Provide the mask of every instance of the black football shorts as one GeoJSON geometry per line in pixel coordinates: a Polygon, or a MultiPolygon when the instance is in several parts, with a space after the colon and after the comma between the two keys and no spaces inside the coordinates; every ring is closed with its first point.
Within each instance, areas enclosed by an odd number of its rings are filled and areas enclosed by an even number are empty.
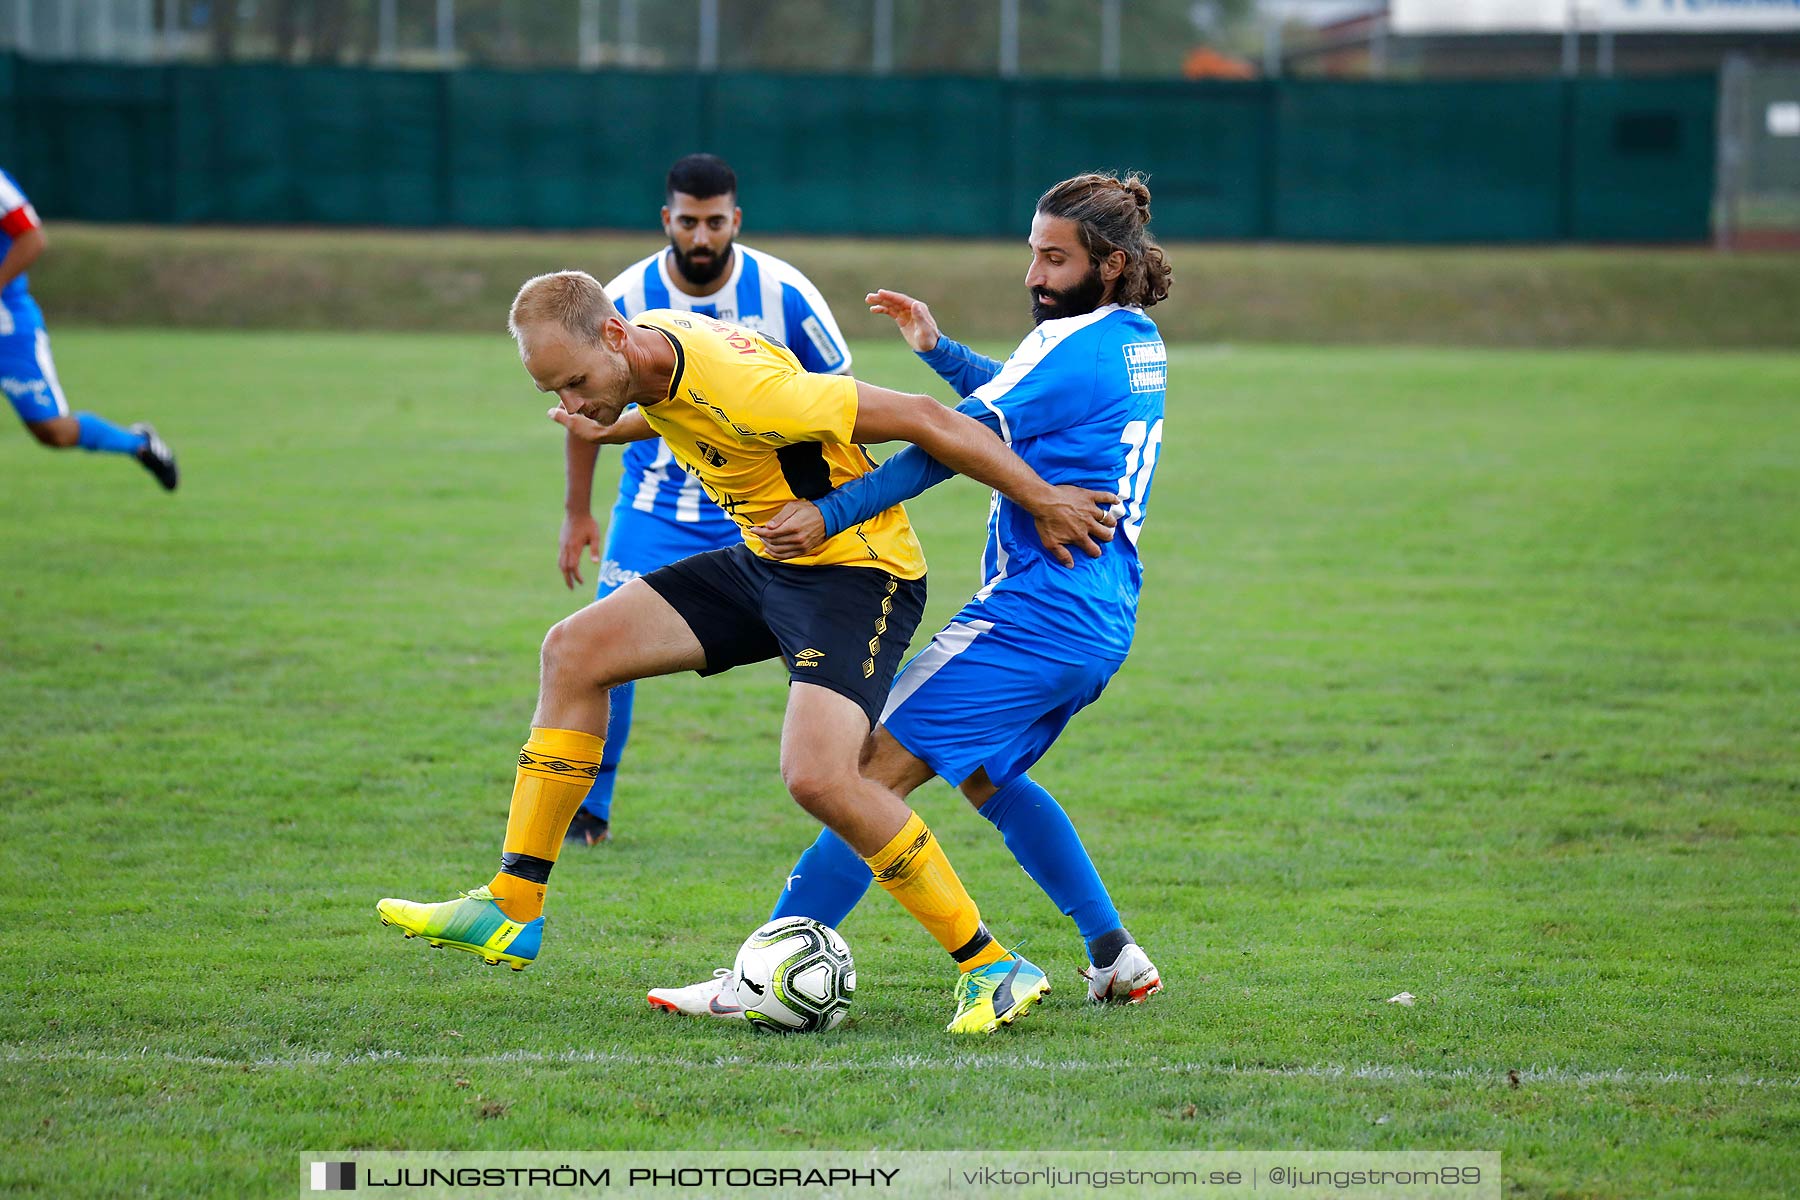
{"type": "Polygon", "coordinates": [[[685,621],[705,651],[704,676],[780,656],[786,662],[791,680],[816,684],[848,697],[862,707],[873,729],[885,704],[895,673],[924,612],[926,580],[907,580],[873,567],[792,565],[765,559],[741,545],[693,555],[642,577],[685,621]]]}

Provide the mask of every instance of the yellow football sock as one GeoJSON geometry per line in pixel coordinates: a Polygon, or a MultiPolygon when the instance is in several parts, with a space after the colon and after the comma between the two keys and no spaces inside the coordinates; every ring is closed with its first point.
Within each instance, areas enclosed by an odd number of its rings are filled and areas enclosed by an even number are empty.
{"type": "Polygon", "coordinates": [[[542,914],[547,885],[521,878],[503,870],[496,875],[488,887],[502,912],[509,918],[517,922],[529,922],[542,914]]]}
{"type": "Polygon", "coordinates": [[[876,854],[865,859],[877,882],[904,906],[951,955],[966,972],[1009,957],[1008,952],[995,941],[982,922],[978,908],[962,884],[945,853],[916,811],[893,839],[876,854]]]}
{"type": "Polygon", "coordinates": [[[502,855],[502,868],[489,885],[502,911],[513,920],[527,922],[541,915],[549,872],[558,857],[567,828],[598,774],[604,739],[586,732],[535,727],[520,754],[502,855]]]}

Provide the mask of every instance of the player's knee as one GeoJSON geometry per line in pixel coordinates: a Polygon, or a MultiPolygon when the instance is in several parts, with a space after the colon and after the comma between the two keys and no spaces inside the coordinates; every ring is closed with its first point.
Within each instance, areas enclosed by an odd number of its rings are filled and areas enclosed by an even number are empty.
{"type": "Polygon", "coordinates": [[[845,777],[842,772],[818,763],[799,763],[784,761],[782,765],[783,780],[790,794],[797,803],[810,814],[822,820],[827,820],[835,810],[836,806],[852,793],[854,781],[845,777]]]}
{"type": "Polygon", "coordinates": [[[542,673],[547,675],[558,669],[566,658],[569,635],[566,627],[567,621],[559,621],[548,630],[540,646],[540,668],[542,673]]]}
{"type": "Polygon", "coordinates": [[[540,651],[540,665],[542,674],[546,677],[568,674],[580,662],[591,654],[591,648],[586,644],[588,640],[571,619],[564,619],[551,627],[544,638],[540,651]]]}
{"type": "Polygon", "coordinates": [[[48,448],[59,449],[68,448],[76,445],[79,439],[79,425],[72,420],[55,419],[27,424],[27,428],[38,442],[48,448]]]}
{"type": "Polygon", "coordinates": [[[966,780],[959,786],[959,790],[975,809],[980,810],[999,790],[988,778],[983,770],[966,780]]]}
{"type": "Polygon", "coordinates": [[[547,633],[540,649],[541,679],[608,688],[630,681],[618,671],[620,641],[616,630],[602,622],[581,619],[582,614],[578,613],[553,625],[547,633]]]}

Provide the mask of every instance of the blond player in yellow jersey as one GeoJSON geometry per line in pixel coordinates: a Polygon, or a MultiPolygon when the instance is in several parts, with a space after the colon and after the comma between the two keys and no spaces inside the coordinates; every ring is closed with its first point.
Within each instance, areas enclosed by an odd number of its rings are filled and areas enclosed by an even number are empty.
{"type": "Polygon", "coordinates": [[[764,551],[757,529],[795,499],[813,499],[874,467],[860,444],[909,440],[946,466],[995,488],[1033,515],[1044,544],[1066,565],[1071,545],[1094,557],[1112,536],[1114,495],[1047,484],[983,425],[925,396],[894,392],[846,377],[808,374],[783,346],[751,331],[691,313],[652,310],[627,323],[592,276],[563,271],[527,281],[513,304],[510,322],[524,365],[539,389],[558,397],[550,416],[588,440],[618,442],[658,435],[746,535],[741,546],[693,556],[634,581],[552,627],[543,645],[538,706],[519,762],[499,873],[486,885],[436,905],[384,898],[376,907],[381,920],[407,933],[523,970],[541,950],[545,890],[566,829],[599,768],[612,686],[689,669],[708,675],[779,656],[791,675],[780,754],[783,780],[794,799],[864,857],[876,878],[940,943],[961,968],[952,1033],[989,1032],[1023,1014],[1049,989],[1043,971],[999,945],[925,823],[892,790],[862,777],[858,761],[925,604],[925,560],[903,508],[897,506],[824,542],[807,556],[778,563],[764,551]]]}

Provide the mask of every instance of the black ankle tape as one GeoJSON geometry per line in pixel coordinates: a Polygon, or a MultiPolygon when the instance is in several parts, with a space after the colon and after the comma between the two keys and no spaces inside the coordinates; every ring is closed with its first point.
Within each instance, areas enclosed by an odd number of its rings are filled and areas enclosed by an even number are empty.
{"type": "Polygon", "coordinates": [[[546,884],[554,864],[552,861],[522,854],[510,853],[502,853],[501,872],[536,884],[546,884]]]}
{"type": "Polygon", "coordinates": [[[959,963],[964,963],[991,944],[994,939],[984,923],[978,926],[976,934],[964,945],[951,952],[953,959],[959,963]]]}

